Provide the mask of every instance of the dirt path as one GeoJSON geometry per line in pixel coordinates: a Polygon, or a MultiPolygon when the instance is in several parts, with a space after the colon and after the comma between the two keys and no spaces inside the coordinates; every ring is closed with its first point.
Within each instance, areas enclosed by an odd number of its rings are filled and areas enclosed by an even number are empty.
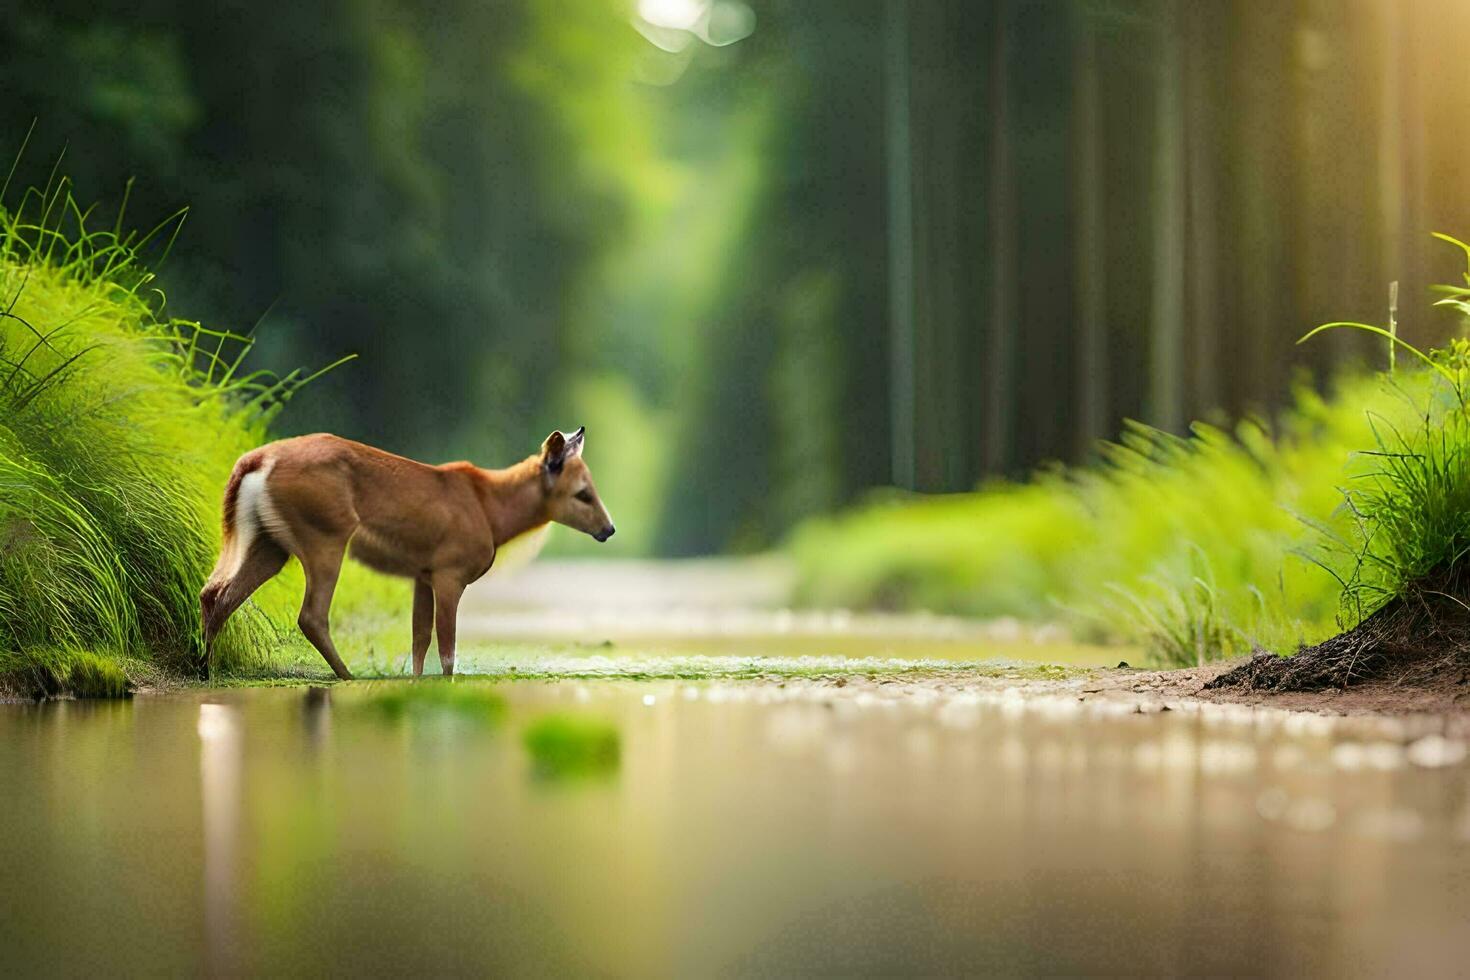
{"type": "Polygon", "coordinates": [[[1452,680],[1429,688],[1414,688],[1371,682],[1335,691],[1282,693],[1204,690],[1204,684],[1242,661],[1234,660],[1198,668],[1169,670],[1095,669],[1056,679],[1029,677],[905,677],[898,681],[866,680],[859,683],[883,686],[898,682],[920,689],[964,690],[1027,699],[1074,699],[1078,704],[1106,713],[1204,712],[1208,717],[1228,717],[1238,720],[1278,720],[1289,714],[1339,719],[1347,729],[1381,730],[1408,735],[1430,732],[1464,739],[1470,736],[1470,685],[1452,680]]]}

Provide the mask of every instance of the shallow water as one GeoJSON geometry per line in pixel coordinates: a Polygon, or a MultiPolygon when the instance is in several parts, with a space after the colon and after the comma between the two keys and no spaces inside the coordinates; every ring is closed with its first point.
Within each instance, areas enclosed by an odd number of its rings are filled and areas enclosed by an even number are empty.
{"type": "Polygon", "coordinates": [[[464,679],[346,685],[327,691],[280,687],[93,703],[0,706],[0,869],[0,935],[8,973],[585,972],[626,975],[1070,971],[1365,973],[1462,970],[1470,944],[1470,772],[1463,745],[1396,724],[1343,727],[1325,719],[1232,709],[1125,715],[1126,707],[949,685],[580,681],[490,683],[464,679]],[[525,733],[569,724],[571,756],[534,751],[525,733]],[[592,728],[616,740],[615,754],[576,755],[578,733],[592,728]]]}
{"type": "MultiPolygon", "coordinates": [[[[484,648],[557,645],[559,655],[661,656],[893,658],[957,661],[1004,660],[1077,666],[1114,666],[1121,659],[1139,662],[1139,650],[1078,643],[1061,627],[1021,623],[1013,619],[980,621],[922,612],[860,612],[838,609],[789,609],[794,573],[783,559],[769,557],[679,560],[543,561],[504,573],[494,572],[467,591],[459,619],[462,657],[483,661],[484,648]]],[[[406,653],[387,654],[378,665],[391,673],[406,672],[406,653]]]]}

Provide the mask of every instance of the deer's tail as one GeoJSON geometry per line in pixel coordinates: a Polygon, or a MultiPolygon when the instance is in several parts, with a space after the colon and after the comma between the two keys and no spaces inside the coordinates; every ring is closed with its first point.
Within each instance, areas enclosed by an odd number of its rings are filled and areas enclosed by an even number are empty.
{"type": "Polygon", "coordinates": [[[262,532],[261,503],[265,493],[265,481],[270,469],[270,462],[263,449],[256,449],[242,456],[235,465],[226,486],[223,502],[221,552],[200,599],[207,604],[237,574],[257,536],[262,532]]]}

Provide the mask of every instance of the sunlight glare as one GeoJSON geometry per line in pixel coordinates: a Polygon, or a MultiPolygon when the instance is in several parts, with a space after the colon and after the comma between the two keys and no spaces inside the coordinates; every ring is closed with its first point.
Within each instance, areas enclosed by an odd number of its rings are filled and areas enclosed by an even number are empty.
{"type": "Polygon", "coordinates": [[[655,26],[676,30],[690,30],[696,26],[706,14],[709,6],[708,0],[638,0],[638,15],[647,22],[655,26]]]}

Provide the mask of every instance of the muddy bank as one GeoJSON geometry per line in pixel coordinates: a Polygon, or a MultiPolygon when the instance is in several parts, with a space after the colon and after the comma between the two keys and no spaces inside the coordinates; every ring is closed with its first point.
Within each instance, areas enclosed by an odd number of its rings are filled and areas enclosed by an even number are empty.
{"type": "Polygon", "coordinates": [[[1462,738],[1470,737],[1470,685],[1456,674],[1417,683],[1370,681],[1348,687],[1314,691],[1278,692],[1243,689],[1210,689],[1208,683],[1246,662],[1244,658],[1195,668],[1167,670],[1105,669],[1073,670],[1061,676],[1045,677],[1029,674],[961,676],[955,673],[896,676],[819,677],[802,682],[846,689],[846,693],[869,691],[887,696],[972,695],[1055,702],[1066,700],[1102,714],[1150,713],[1171,711],[1202,712],[1209,716],[1228,715],[1239,720],[1306,713],[1343,720],[1347,728],[1402,728],[1407,732],[1434,732],[1462,738]]]}
{"type": "Polygon", "coordinates": [[[1134,677],[1116,677],[1112,671],[1103,681],[1107,689],[1149,694],[1161,697],[1184,697],[1206,702],[1341,714],[1470,713],[1470,686],[1461,675],[1422,678],[1412,681],[1382,679],[1367,681],[1349,686],[1306,691],[1270,691],[1239,688],[1207,688],[1211,681],[1242,664],[1240,659],[1199,668],[1157,672],[1128,671],[1134,677]]]}
{"type": "MultiPolygon", "coordinates": [[[[672,680],[757,688],[828,690],[846,695],[875,694],[897,697],[966,693],[1032,698],[1065,697],[1111,709],[1131,708],[1143,713],[1166,710],[1186,710],[1207,704],[1345,716],[1437,715],[1470,735],[1470,677],[1456,673],[1404,680],[1370,680],[1346,687],[1309,691],[1277,691],[1232,687],[1214,690],[1210,683],[1249,662],[1247,657],[1194,668],[1158,670],[1084,667],[1007,661],[954,661],[869,657],[791,656],[569,656],[543,653],[533,657],[483,655],[471,659],[465,677],[501,681],[568,681],[637,684],[672,680]]],[[[307,676],[235,681],[240,687],[333,683],[330,677],[307,676]]],[[[396,678],[391,674],[363,674],[364,680],[396,678]]]]}
{"type": "MultiPolygon", "coordinates": [[[[1247,657],[1191,669],[1153,670],[1069,666],[1001,660],[969,661],[883,657],[800,656],[612,655],[575,650],[481,649],[470,654],[462,665],[464,679],[497,682],[592,682],[622,686],[674,681],[723,686],[739,697],[783,696],[868,697],[915,699],[970,697],[1050,702],[1068,701],[1099,714],[1197,711],[1208,705],[1266,713],[1291,712],[1347,717],[1390,718],[1412,716],[1430,719],[1429,729],[1470,736],[1470,673],[1452,672],[1365,681],[1348,686],[1309,691],[1262,690],[1243,686],[1211,687],[1211,683],[1252,663],[1247,657]]],[[[295,675],[228,679],[210,688],[327,685],[337,683],[322,672],[303,671],[295,675]]],[[[198,682],[154,676],[134,688],[139,695],[160,695],[198,688],[198,682]]],[[[358,673],[363,681],[406,680],[405,670],[387,662],[358,673]]],[[[27,698],[24,692],[0,690],[0,699],[27,698]]]]}

